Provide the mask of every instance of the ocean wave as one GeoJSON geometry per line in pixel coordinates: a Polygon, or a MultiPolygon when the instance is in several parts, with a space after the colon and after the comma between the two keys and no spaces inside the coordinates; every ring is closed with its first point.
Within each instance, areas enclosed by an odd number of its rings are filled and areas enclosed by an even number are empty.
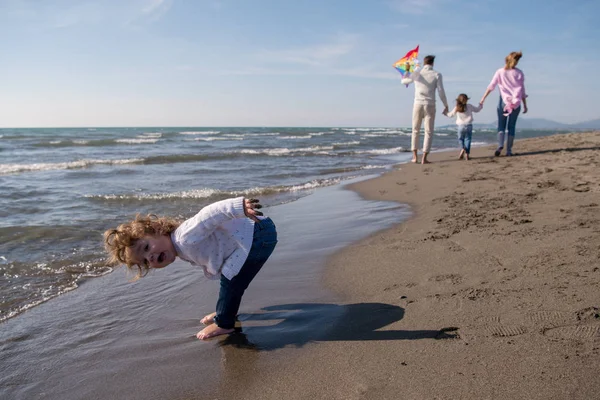
{"type": "Polygon", "coordinates": [[[34,172],[67,169],[78,169],[85,168],[96,165],[112,165],[135,164],[143,163],[143,159],[135,158],[137,159],[102,160],[100,159],[81,160],[69,162],[55,163],[45,163],[23,164],[0,164],[0,175],[4,175],[27,172],[34,172]]]}
{"type": "MultiPolygon", "coordinates": [[[[262,155],[260,154],[271,156],[283,156],[296,153],[305,153],[324,154],[322,153],[335,148],[332,146],[310,146],[312,147],[298,148],[294,149],[286,148],[278,148],[257,150],[253,149],[242,149],[237,152],[241,154],[262,155]]],[[[324,153],[329,154],[331,153],[324,153]]]]}
{"type": "Polygon", "coordinates": [[[394,154],[398,153],[407,152],[408,150],[403,147],[395,147],[397,148],[381,149],[377,149],[363,150],[355,151],[354,154],[366,154],[381,155],[394,154]]]}
{"type": "MultiPolygon", "coordinates": [[[[154,193],[134,193],[97,195],[84,195],[91,200],[108,201],[137,201],[141,202],[150,201],[190,199],[198,199],[214,201],[233,197],[246,196],[258,196],[282,193],[292,193],[309,189],[334,185],[338,183],[343,179],[349,179],[346,177],[333,177],[335,178],[317,179],[302,183],[291,185],[283,185],[263,187],[255,187],[237,191],[235,190],[229,191],[207,188],[185,191],[154,193]]],[[[381,168],[375,166],[372,168],[381,168]]]]}
{"type": "Polygon", "coordinates": [[[188,139],[183,139],[186,141],[233,141],[238,140],[236,141],[244,140],[244,138],[242,137],[196,137],[198,138],[188,139]]]}
{"type": "Polygon", "coordinates": [[[219,131],[182,131],[184,132],[179,132],[179,134],[186,135],[211,135],[218,134],[221,132],[219,131]]]}
{"type": "Polygon", "coordinates": [[[362,142],[354,140],[356,141],[344,142],[336,142],[331,144],[334,146],[341,146],[339,147],[346,146],[351,146],[358,145],[362,142]]]}
{"type": "MultiPolygon", "coordinates": [[[[117,140],[113,139],[99,139],[93,140],[83,139],[79,139],[63,140],[57,139],[55,140],[45,141],[32,144],[31,147],[44,147],[42,148],[51,147],[91,147],[114,146],[117,140]]],[[[144,140],[142,139],[131,139],[134,140],[144,140]]],[[[120,140],[128,140],[126,139],[117,139],[120,140]]]]}
{"type": "Polygon", "coordinates": [[[155,138],[139,138],[137,139],[115,139],[115,142],[119,143],[132,144],[152,144],[156,143],[159,139],[155,138]]]}
{"type": "Polygon", "coordinates": [[[113,200],[152,200],[175,199],[204,199],[221,195],[227,193],[220,190],[206,188],[204,189],[199,189],[186,191],[182,191],[170,193],[152,193],[130,194],[119,194],[97,195],[85,195],[84,197],[92,199],[113,200]]]}
{"type": "Polygon", "coordinates": [[[396,136],[400,135],[401,136],[410,136],[412,132],[408,132],[400,130],[386,130],[384,131],[374,131],[371,133],[362,134],[361,137],[381,137],[396,136]]]}
{"type": "Polygon", "coordinates": [[[310,135],[306,136],[306,135],[302,136],[278,136],[277,139],[284,140],[297,140],[310,139],[313,137],[310,135]]]}
{"type": "Polygon", "coordinates": [[[28,265],[20,263],[10,264],[0,269],[4,277],[9,279],[10,287],[4,286],[0,288],[10,297],[11,301],[2,305],[0,309],[0,323],[16,316],[31,308],[58,296],[78,288],[81,281],[87,278],[100,277],[112,272],[113,268],[106,266],[104,259],[97,259],[93,262],[75,262],[64,265],[57,269],[51,267],[46,263],[36,263],[28,265]]]}
{"type": "Polygon", "coordinates": [[[326,169],[327,170],[320,171],[320,175],[326,175],[344,173],[361,171],[375,169],[385,169],[389,168],[389,165],[363,165],[365,166],[346,167],[326,169]]]}

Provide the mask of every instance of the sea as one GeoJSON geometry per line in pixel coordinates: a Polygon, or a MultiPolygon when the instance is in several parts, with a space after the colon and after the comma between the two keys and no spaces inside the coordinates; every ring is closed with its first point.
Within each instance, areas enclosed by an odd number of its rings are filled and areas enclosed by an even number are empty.
{"type": "MultiPolygon", "coordinates": [[[[409,205],[364,199],[346,186],[394,170],[410,160],[410,128],[332,127],[195,127],[0,129],[0,399],[199,399],[242,398],[234,391],[255,382],[255,371],[270,371],[274,365],[301,357],[305,348],[327,340],[340,340],[332,328],[355,310],[369,316],[396,307],[377,303],[350,304],[322,283],[327,257],[346,246],[406,220],[412,213],[409,205]],[[188,219],[209,203],[236,196],[260,198],[264,212],[276,222],[279,240],[276,250],[245,293],[240,311],[238,332],[216,342],[200,342],[195,337],[201,316],[213,312],[220,285],[204,278],[200,270],[180,260],[135,282],[125,269],[106,266],[102,240],[103,232],[144,212],[188,219]]],[[[457,149],[456,130],[436,128],[432,151],[457,149]]],[[[490,130],[474,130],[474,147],[495,143],[496,134],[490,130]]],[[[557,131],[519,131],[518,138],[550,135],[557,131]]]]}
{"type": "MultiPolygon", "coordinates": [[[[259,198],[268,207],[297,201],[322,188],[340,184],[353,179],[380,174],[410,159],[410,128],[328,127],[140,127],[136,128],[64,128],[0,129],[0,323],[16,316],[33,307],[77,288],[85,281],[111,273],[113,269],[106,265],[102,241],[102,232],[141,213],[150,213],[185,218],[192,216],[205,205],[226,198],[242,196],[259,198]]],[[[457,148],[455,129],[439,129],[435,131],[433,151],[457,148]]],[[[473,146],[495,143],[496,136],[492,130],[474,130],[473,146]]],[[[520,131],[518,138],[548,135],[556,131],[520,131]]]]}

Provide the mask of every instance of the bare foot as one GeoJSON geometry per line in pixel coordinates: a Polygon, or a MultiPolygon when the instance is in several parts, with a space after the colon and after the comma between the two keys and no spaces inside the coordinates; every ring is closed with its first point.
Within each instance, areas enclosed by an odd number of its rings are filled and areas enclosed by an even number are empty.
{"type": "Polygon", "coordinates": [[[459,156],[458,159],[461,160],[462,160],[465,155],[466,154],[464,149],[462,149],[460,153],[459,152],[459,156]]]}
{"type": "Polygon", "coordinates": [[[417,163],[418,161],[416,157],[413,157],[411,160],[412,163],[417,163]]]}
{"type": "Polygon", "coordinates": [[[467,153],[465,153],[465,160],[468,161],[469,161],[470,157],[469,159],[469,154],[467,153]]]}
{"type": "Polygon", "coordinates": [[[201,323],[205,325],[210,325],[214,323],[215,321],[214,319],[216,315],[216,311],[212,313],[207,315],[200,320],[201,323]]]}
{"type": "Polygon", "coordinates": [[[423,158],[421,162],[421,164],[429,164],[432,163],[425,158],[423,158]]]}
{"type": "Polygon", "coordinates": [[[214,337],[227,334],[234,332],[234,329],[227,329],[221,328],[215,324],[211,324],[204,328],[204,329],[197,333],[197,338],[201,340],[207,340],[214,337]]]}

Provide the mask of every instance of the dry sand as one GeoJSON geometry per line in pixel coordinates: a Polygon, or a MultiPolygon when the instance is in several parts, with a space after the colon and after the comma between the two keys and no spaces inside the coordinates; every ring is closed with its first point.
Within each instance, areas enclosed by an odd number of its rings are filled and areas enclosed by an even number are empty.
{"type": "Polygon", "coordinates": [[[342,296],[346,317],[300,350],[287,347],[279,350],[267,368],[249,370],[243,366],[244,352],[226,351],[237,372],[224,382],[219,398],[296,399],[600,399],[600,317],[600,132],[570,134],[516,141],[516,157],[490,157],[493,148],[474,148],[471,161],[456,161],[457,152],[432,154],[430,166],[409,164],[376,179],[355,184],[353,188],[367,198],[410,203],[416,216],[407,222],[348,247],[331,258],[325,277],[327,284],[342,296]]]}

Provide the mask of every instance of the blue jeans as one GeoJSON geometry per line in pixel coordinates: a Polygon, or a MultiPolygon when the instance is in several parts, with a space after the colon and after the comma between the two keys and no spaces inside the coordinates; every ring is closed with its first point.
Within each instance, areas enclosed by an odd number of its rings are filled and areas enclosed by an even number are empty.
{"type": "Polygon", "coordinates": [[[215,321],[218,326],[224,329],[234,329],[236,317],[241,303],[242,297],[246,289],[272,253],[277,243],[277,233],[276,228],[273,222],[269,217],[254,223],[254,233],[252,246],[245,262],[237,275],[230,280],[221,275],[219,297],[217,303],[215,321]]]}
{"type": "Polygon", "coordinates": [[[473,127],[471,123],[467,125],[458,125],[458,139],[462,149],[464,149],[467,154],[470,154],[470,150],[472,137],[472,129],[473,127]]]}
{"type": "Polygon", "coordinates": [[[506,151],[506,155],[512,155],[512,148],[515,136],[515,131],[517,119],[521,109],[521,106],[518,107],[511,112],[508,116],[504,116],[504,107],[505,105],[501,97],[499,103],[497,110],[498,116],[498,148],[501,149],[505,146],[504,145],[505,130],[508,131],[506,151]]]}

